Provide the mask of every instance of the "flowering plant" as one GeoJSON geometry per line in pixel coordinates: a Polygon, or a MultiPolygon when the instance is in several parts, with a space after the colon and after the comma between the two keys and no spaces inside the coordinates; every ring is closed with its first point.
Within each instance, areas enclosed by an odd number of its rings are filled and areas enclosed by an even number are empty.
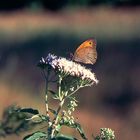
{"type": "MultiPolygon", "coordinates": [[[[46,83],[45,92],[45,101],[46,115],[42,115],[38,110],[30,108],[19,108],[21,107],[15,108],[16,107],[11,108],[9,112],[7,111],[5,114],[7,122],[9,122],[8,118],[9,119],[14,118],[15,121],[22,121],[21,125],[17,126],[14,130],[13,132],[17,132],[16,133],[24,128],[29,128],[29,126],[34,126],[44,122],[47,123],[47,131],[45,132],[39,131],[35,132],[32,134],[25,137],[24,136],[24,140],[76,140],[76,138],[69,136],[63,135],[65,134],[60,133],[61,128],[64,126],[70,127],[76,129],[79,133],[81,137],[81,138],[86,140],[87,138],[81,126],[77,121],[72,114],[78,104],[78,102],[74,96],[77,91],[81,88],[98,84],[98,81],[95,75],[91,70],[86,68],[75,62],[66,59],[61,57],[58,57],[52,54],[47,54],[49,55],[45,58],[41,58],[41,59],[38,64],[39,69],[40,68],[46,83]],[[55,109],[51,107],[50,106],[50,98],[57,101],[57,106],[55,109]],[[50,88],[52,83],[58,86],[56,90],[50,88]]],[[[110,129],[105,128],[101,128],[101,133],[97,136],[92,139],[97,140],[114,140],[115,138],[114,133],[115,132],[110,129]]],[[[5,129],[2,128],[4,127],[0,127],[0,130],[1,128],[4,136],[5,129]]],[[[5,126],[5,122],[0,124],[0,126],[5,126]]]]}
{"type": "Polygon", "coordinates": [[[46,81],[46,113],[48,120],[48,139],[56,138],[62,126],[65,125],[74,128],[76,128],[82,137],[83,139],[87,139],[79,123],[77,123],[72,115],[72,113],[77,105],[78,102],[73,95],[77,92],[76,91],[83,87],[90,86],[99,82],[96,78],[94,73],[79,64],[61,57],[58,57],[54,55],[50,54],[45,58],[42,58],[39,63],[38,66],[41,68],[46,81]],[[57,110],[53,111],[55,110],[49,108],[48,100],[48,96],[49,92],[53,93],[53,99],[58,100],[59,104],[57,110]],[[49,86],[48,86],[50,82],[53,82],[50,77],[51,77],[51,72],[54,72],[55,78],[58,86],[58,90],[59,91],[55,92],[49,89],[49,86]],[[68,100],[67,107],[65,110],[62,108],[67,99],[68,100]],[[53,112],[54,116],[55,117],[51,120],[50,116],[49,111],[53,112]]]}

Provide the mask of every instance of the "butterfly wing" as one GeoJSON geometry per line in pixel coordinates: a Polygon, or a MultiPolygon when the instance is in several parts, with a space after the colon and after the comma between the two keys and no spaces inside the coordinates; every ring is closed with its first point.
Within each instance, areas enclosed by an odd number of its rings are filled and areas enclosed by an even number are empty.
{"type": "Polygon", "coordinates": [[[81,62],[87,64],[94,64],[96,61],[97,57],[97,53],[96,48],[90,47],[87,46],[87,47],[82,48],[77,50],[74,54],[73,59],[74,60],[78,62],[81,62]]]}

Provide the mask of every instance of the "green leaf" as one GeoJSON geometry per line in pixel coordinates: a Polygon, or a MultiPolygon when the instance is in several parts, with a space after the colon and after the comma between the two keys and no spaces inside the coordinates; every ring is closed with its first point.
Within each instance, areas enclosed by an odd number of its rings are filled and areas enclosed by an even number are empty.
{"type": "Polygon", "coordinates": [[[39,132],[36,132],[27,136],[24,137],[23,140],[41,140],[39,139],[44,138],[44,140],[47,138],[47,134],[43,132],[37,131],[39,132]]]}
{"type": "Polygon", "coordinates": [[[59,96],[56,94],[57,95],[53,95],[53,99],[58,100],[59,100],[59,96]]]}
{"type": "Polygon", "coordinates": [[[56,126],[56,131],[59,132],[62,126],[59,124],[56,126]]]}
{"type": "Polygon", "coordinates": [[[47,90],[52,94],[53,99],[59,99],[59,97],[57,93],[57,92],[51,90],[47,90]]]}
{"type": "Polygon", "coordinates": [[[93,139],[96,140],[100,140],[100,136],[97,136],[93,139]]]}
{"type": "Polygon", "coordinates": [[[60,135],[55,138],[52,140],[78,140],[75,138],[70,136],[64,135],[60,135]]]}
{"type": "Polygon", "coordinates": [[[80,134],[83,139],[87,140],[87,139],[81,126],[79,123],[75,122],[76,128],[80,134]]]}
{"type": "Polygon", "coordinates": [[[60,125],[62,125],[69,126],[67,127],[75,128],[79,133],[81,137],[85,140],[87,140],[87,139],[82,128],[80,124],[76,122],[72,123],[69,123],[69,121],[65,121],[65,122],[60,125]]]}
{"type": "Polygon", "coordinates": [[[0,124],[0,137],[5,134],[6,135],[17,134],[21,134],[19,133],[23,132],[33,129],[37,124],[38,123],[34,123],[30,121],[27,121],[26,119],[31,117],[32,115],[32,114],[21,112],[20,113],[21,107],[14,105],[12,105],[8,107],[4,110],[1,123],[0,124]]]}
{"type": "Polygon", "coordinates": [[[35,109],[29,108],[23,108],[19,111],[22,112],[26,113],[35,114],[33,115],[39,114],[39,111],[35,109]]]}
{"type": "Polygon", "coordinates": [[[33,115],[31,118],[25,119],[31,121],[34,123],[39,123],[43,122],[42,116],[38,114],[37,115],[33,115]]]}

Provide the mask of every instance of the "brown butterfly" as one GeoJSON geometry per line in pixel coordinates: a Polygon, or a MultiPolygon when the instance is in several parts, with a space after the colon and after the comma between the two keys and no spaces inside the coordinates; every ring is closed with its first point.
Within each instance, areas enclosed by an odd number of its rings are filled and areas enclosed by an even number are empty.
{"type": "Polygon", "coordinates": [[[75,61],[87,64],[94,64],[96,62],[97,58],[96,44],[97,44],[95,39],[89,39],[85,41],[76,49],[76,50],[74,54],[72,59],[75,61]]]}

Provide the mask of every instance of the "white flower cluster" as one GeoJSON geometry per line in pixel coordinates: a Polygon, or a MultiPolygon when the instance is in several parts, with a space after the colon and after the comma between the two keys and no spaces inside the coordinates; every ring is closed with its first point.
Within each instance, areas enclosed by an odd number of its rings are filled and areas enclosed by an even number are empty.
{"type": "Polygon", "coordinates": [[[115,136],[114,131],[113,131],[109,128],[101,128],[101,134],[100,134],[102,139],[110,139],[114,140],[115,138],[115,136]]]}
{"type": "Polygon", "coordinates": [[[42,58],[40,61],[40,65],[43,64],[41,65],[47,64],[45,65],[49,65],[53,68],[57,70],[65,73],[69,75],[79,77],[83,80],[87,79],[88,80],[92,81],[92,82],[97,84],[98,82],[98,80],[96,78],[94,73],[93,72],[92,73],[90,69],[86,69],[85,67],[80,65],[80,64],[74,62],[66,59],[67,58],[58,57],[54,55],[50,54],[47,54],[49,55],[45,58],[42,58]]]}

